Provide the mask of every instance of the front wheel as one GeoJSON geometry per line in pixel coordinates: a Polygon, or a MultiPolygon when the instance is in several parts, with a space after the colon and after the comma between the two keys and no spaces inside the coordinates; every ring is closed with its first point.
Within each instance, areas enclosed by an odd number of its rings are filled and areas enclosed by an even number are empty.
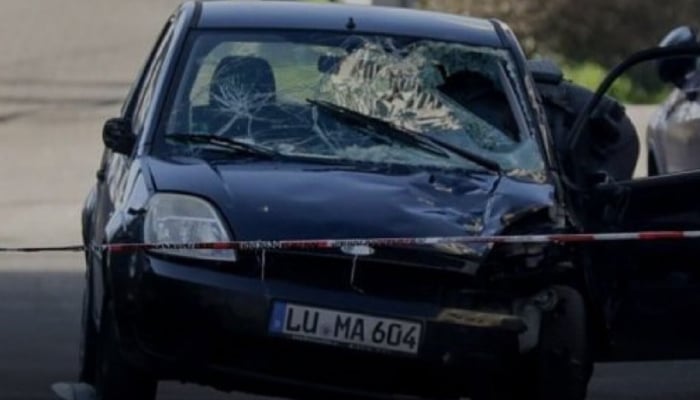
{"type": "Polygon", "coordinates": [[[552,289],[557,293],[558,302],[552,311],[543,313],[540,330],[540,342],[532,357],[532,366],[537,373],[535,381],[525,385],[526,392],[531,393],[529,399],[546,400],[564,399],[575,400],[585,400],[588,384],[593,371],[593,365],[589,339],[585,304],[580,292],[569,286],[557,286],[552,289]]]}
{"type": "Polygon", "coordinates": [[[132,367],[122,357],[116,337],[116,331],[113,319],[108,309],[104,309],[101,327],[98,337],[97,360],[97,368],[95,376],[95,388],[97,400],[155,400],[157,392],[158,383],[156,379],[132,367]]]}
{"type": "Polygon", "coordinates": [[[556,286],[552,288],[557,294],[558,300],[552,311],[543,311],[540,327],[539,342],[537,347],[522,358],[521,363],[509,378],[510,382],[503,382],[492,386],[493,391],[477,398],[492,400],[585,400],[588,383],[593,371],[593,364],[587,329],[587,320],[584,300],[576,289],[566,286],[556,286]]]}
{"type": "Polygon", "coordinates": [[[81,337],[79,351],[79,381],[87,384],[94,385],[95,381],[97,342],[97,334],[92,317],[92,296],[88,280],[83,296],[83,303],[81,321],[81,337]]]}

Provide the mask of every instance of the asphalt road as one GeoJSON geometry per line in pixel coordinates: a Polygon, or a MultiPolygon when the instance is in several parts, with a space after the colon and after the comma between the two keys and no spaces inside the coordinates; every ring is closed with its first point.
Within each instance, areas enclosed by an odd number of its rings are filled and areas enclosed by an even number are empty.
{"type": "MultiPolygon", "coordinates": [[[[102,120],[116,114],[128,87],[161,25],[177,2],[173,0],[65,0],[58,2],[35,0],[3,0],[0,15],[0,222],[0,245],[26,245],[75,243],[79,241],[79,213],[82,200],[93,181],[101,149],[100,136],[102,120]]],[[[74,379],[76,374],[80,300],[82,292],[83,262],[79,254],[0,254],[0,400],[21,399],[52,399],[49,387],[54,382],[74,379]]],[[[700,399],[700,362],[673,362],[599,365],[591,387],[591,399],[700,399]]],[[[160,399],[251,399],[241,394],[226,395],[194,386],[165,382],[158,391],[160,399]]],[[[631,108],[636,121],[642,127],[649,108],[631,108]]],[[[643,158],[638,172],[643,173],[643,158]]]]}

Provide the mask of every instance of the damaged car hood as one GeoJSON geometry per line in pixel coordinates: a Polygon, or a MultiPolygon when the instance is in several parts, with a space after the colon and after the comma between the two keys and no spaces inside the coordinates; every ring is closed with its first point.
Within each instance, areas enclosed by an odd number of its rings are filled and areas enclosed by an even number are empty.
{"type": "MultiPolygon", "coordinates": [[[[526,182],[486,172],[435,172],[406,169],[395,171],[363,169],[313,164],[268,162],[215,164],[192,158],[183,158],[176,161],[147,158],[146,163],[158,191],[189,193],[211,200],[226,218],[236,240],[242,241],[445,236],[483,236],[499,234],[507,227],[510,215],[546,208],[553,204],[553,188],[548,184],[526,182]]],[[[491,246],[470,244],[468,253],[482,257],[491,246]]]]}

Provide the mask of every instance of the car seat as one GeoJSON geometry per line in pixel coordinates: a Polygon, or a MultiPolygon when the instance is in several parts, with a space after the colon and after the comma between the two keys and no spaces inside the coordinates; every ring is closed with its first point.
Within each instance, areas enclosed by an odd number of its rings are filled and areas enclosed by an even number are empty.
{"type": "Polygon", "coordinates": [[[230,136],[253,135],[255,130],[263,128],[275,114],[271,107],[276,103],[276,86],[273,71],[269,63],[262,58],[250,56],[228,56],[220,60],[213,74],[209,89],[209,105],[193,108],[193,119],[200,125],[207,126],[208,133],[230,136]]]}

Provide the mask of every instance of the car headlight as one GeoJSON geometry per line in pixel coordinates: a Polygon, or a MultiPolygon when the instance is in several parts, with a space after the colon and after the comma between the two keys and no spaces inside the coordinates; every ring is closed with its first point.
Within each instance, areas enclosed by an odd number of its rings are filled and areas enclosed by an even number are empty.
{"type": "MultiPolygon", "coordinates": [[[[186,195],[169,193],[157,193],[149,200],[144,225],[144,239],[145,243],[162,244],[180,244],[222,242],[232,241],[230,236],[218,213],[210,203],[200,198],[186,195]]],[[[237,255],[234,249],[155,249],[154,252],[184,257],[225,261],[236,261],[237,255]]]]}

